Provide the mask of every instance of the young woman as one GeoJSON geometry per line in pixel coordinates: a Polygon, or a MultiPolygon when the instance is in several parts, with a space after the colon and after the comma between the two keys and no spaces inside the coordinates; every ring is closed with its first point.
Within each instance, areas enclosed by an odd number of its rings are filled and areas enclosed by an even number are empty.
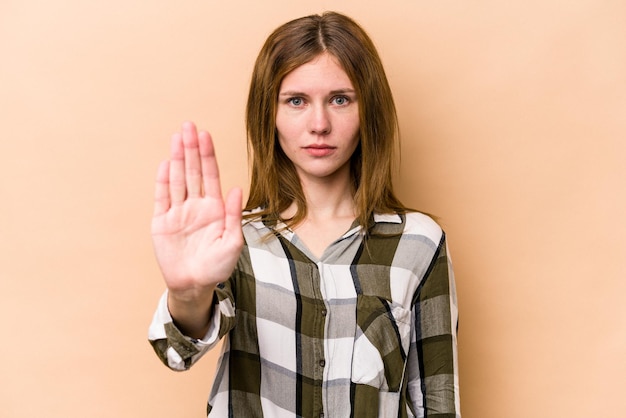
{"type": "Polygon", "coordinates": [[[152,231],[156,255],[167,286],[150,327],[149,338],[161,360],[173,370],[186,370],[224,337],[222,352],[208,404],[209,417],[460,417],[456,343],[457,312],[454,282],[442,229],[428,216],[406,209],[393,194],[391,179],[397,121],[391,93],[377,52],[365,32],[350,18],[333,12],[293,20],[275,30],[266,41],[255,64],[247,107],[247,130],[252,159],[250,195],[242,217],[240,189],[232,190],[223,201],[212,140],[207,132],[198,132],[192,123],[183,124],[181,133],[173,135],[170,160],[162,163],[158,171],[152,231]]]}

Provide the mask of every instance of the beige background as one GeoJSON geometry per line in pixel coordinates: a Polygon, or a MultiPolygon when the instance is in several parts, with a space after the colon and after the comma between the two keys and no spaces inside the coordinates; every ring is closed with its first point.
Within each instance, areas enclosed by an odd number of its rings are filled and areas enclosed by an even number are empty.
{"type": "Polygon", "coordinates": [[[399,108],[403,138],[402,164],[397,187],[405,203],[437,215],[448,234],[456,270],[461,319],[459,336],[462,408],[465,418],[570,417],[626,417],[626,309],[625,146],[626,132],[626,3],[617,0],[413,1],[168,1],[0,0],[0,408],[2,417],[202,417],[216,357],[206,358],[189,373],[177,374],[161,366],[147,342],[147,327],[163,285],[153,258],[149,233],[153,179],[158,161],[167,155],[169,136],[188,118],[215,134],[225,188],[248,183],[242,115],[252,64],[264,38],[280,23],[299,16],[331,9],[347,12],[364,25],[380,49],[399,108]]]}

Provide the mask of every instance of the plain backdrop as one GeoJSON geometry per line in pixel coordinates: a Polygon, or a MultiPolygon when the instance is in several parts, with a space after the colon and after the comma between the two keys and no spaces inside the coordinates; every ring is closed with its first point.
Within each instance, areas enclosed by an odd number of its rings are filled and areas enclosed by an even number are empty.
{"type": "Polygon", "coordinates": [[[362,24],[373,38],[383,59],[400,113],[403,161],[397,173],[397,191],[406,204],[436,215],[447,232],[456,273],[460,311],[459,349],[462,409],[464,418],[589,417],[626,417],[626,303],[626,226],[626,3],[618,0],[408,1],[278,1],[0,0],[0,416],[20,418],[113,417],[203,417],[217,353],[211,353],[190,372],[175,374],[160,364],[147,341],[147,327],[164,286],[153,256],[149,232],[154,178],[158,162],[168,155],[169,137],[187,119],[213,132],[225,190],[239,184],[247,194],[248,170],[243,116],[252,64],[265,38],[276,26],[294,18],[327,10],[344,11],[362,24]]]}

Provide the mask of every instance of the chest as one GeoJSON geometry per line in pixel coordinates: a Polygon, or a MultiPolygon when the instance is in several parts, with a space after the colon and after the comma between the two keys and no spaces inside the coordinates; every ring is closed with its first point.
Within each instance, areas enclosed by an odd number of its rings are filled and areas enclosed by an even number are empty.
{"type": "Polygon", "coordinates": [[[250,249],[250,274],[237,284],[237,326],[231,334],[231,349],[244,352],[251,344],[267,364],[277,365],[283,370],[294,370],[308,376],[315,381],[329,380],[348,381],[397,390],[410,342],[411,300],[419,281],[411,269],[398,268],[378,257],[374,261],[361,241],[356,239],[353,246],[348,241],[329,260],[313,261],[291,241],[280,242],[282,253],[250,249]],[[396,358],[389,353],[397,354],[396,358]]]}
{"type": "Polygon", "coordinates": [[[302,247],[306,248],[317,259],[322,259],[327,249],[350,228],[354,221],[352,217],[346,217],[344,218],[337,218],[323,222],[318,222],[306,221],[297,227],[295,231],[302,247]]]}

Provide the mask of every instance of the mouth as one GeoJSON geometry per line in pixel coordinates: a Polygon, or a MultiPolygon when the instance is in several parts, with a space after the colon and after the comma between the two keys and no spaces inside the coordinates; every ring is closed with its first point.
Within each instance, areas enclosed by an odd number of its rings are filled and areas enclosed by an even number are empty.
{"type": "Polygon", "coordinates": [[[333,153],[336,148],[332,146],[323,144],[312,144],[302,148],[309,154],[316,157],[321,157],[329,155],[333,153]]]}

